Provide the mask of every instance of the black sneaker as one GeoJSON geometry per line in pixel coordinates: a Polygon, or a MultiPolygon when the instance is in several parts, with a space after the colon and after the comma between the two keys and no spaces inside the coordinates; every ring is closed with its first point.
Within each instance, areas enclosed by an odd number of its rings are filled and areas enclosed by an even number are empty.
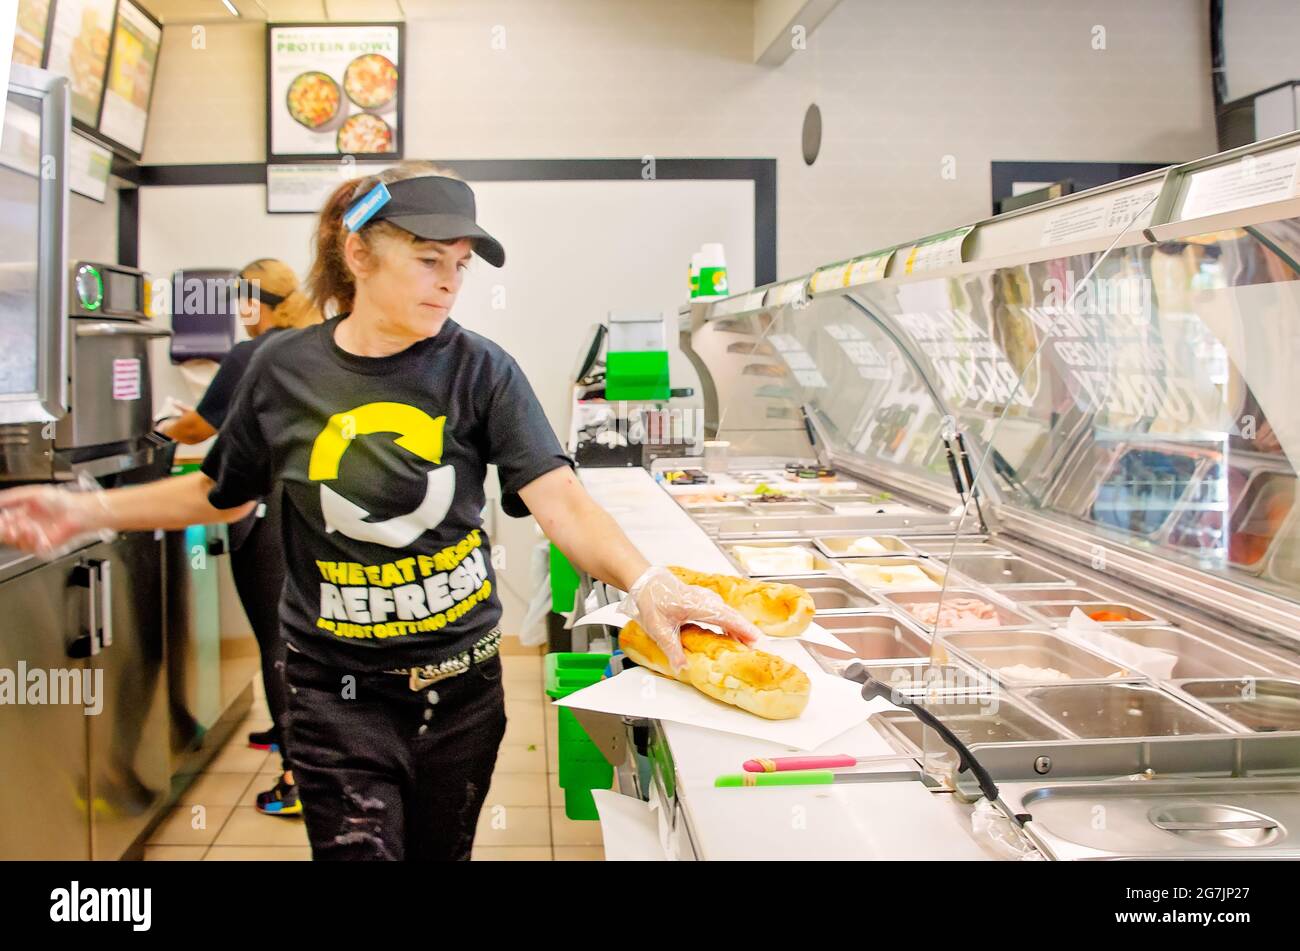
{"type": "Polygon", "coordinates": [[[278,732],[273,728],[268,730],[248,733],[248,744],[250,748],[274,753],[278,753],[280,749],[278,732]]]}
{"type": "Polygon", "coordinates": [[[283,817],[292,816],[298,816],[302,814],[302,806],[299,798],[296,784],[287,783],[281,778],[272,789],[258,794],[256,800],[256,808],[263,814],[283,817]]]}

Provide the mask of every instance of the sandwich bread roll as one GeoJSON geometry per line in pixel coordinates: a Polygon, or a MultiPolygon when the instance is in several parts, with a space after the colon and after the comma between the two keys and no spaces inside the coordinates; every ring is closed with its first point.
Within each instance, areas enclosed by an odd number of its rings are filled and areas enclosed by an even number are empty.
{"type": "Polygon", "coordinates": [[[681,582],[715,591],[730,606],[738,611],[765,634],[776,637],[792,637],[801,634],[813,619],[815,608],[813,600],[805,589],[786,583],[757,581],[726,575],[703,573],[672,565],[670,569],[681,582]]]}
{"type": "Polygon", "coordinates": [[[638,665],[692,686],[714,699],[733,705],[766,719],[779,720],[797,718],[806,707],[810,697],[811,684],[806,674],[796,666],[777,656],[753,649],[728,636],[715,633],[691,624],[683,625],[680,636],[687,663],[680,675],[675,672],[663,651],[639,624],[631,622],[620,631],[619,646],[638,665]]]}

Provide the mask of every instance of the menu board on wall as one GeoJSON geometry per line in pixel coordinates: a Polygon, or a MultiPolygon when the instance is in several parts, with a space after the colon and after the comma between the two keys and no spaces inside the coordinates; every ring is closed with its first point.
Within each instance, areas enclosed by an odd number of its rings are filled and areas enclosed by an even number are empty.
{"type": "Polygon", "coordinates": [[[18,4],[12,58],[14,64],[40,68],[43,63],[50,12],[52,4],[51,0],[19,0],[18,4]]]}
{"type": "Polygon", "coordinates": [[[162,32],[161,25],[130,0],[121,0],[115,25],[102,107],[98,127],[100,134],[123,146],[137,156],[142,152],[151,93],[155,75],[162,32]]]}
{"type": "Polygon", "coordinates": [[[69,78],[73,118],[93,128],[98,120],[116,4],[116,0],[58,0],[54,7],[46,69],[69,78]]]}
{"type": "Polygon", "coordinates": [[[74,132],[69,142],[69,185],[72,191],[101,203],[106,202],[111,171],[112,155],[111,150],[74,132]]]}
{"type": "Polygon", "coordinates": [[[298,159],[336,155],[402,157],[403,84],[401,77],[404,32],[401,23],[370,24],[275,24],[268,28],[268,156],[275,158],[298,159]]]}

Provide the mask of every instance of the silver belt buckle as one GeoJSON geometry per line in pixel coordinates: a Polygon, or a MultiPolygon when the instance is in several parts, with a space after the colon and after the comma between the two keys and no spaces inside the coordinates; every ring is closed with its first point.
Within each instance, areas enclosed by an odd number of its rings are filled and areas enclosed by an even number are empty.
{"type": "Polygon", "coordinates": [[[473,664],[485,662],[498,653],[501,639],[501,629],[497,627],[491,631],[470,649],[445,660],[440,664],[408,669],[409,686],[412,691],[419,691],[437,682],[469,672],[473,664]]]}
{"type": "Polygon", "coordinates": [[[438,682],[463,673],[469,669],[465,656],[461,656],[453,659],[461,661],[461,665],[452,666],[448,669],[439,669],[432,665],[419,668],[409,668],[409,686],[412,691],[418,691],[438,682]]]}

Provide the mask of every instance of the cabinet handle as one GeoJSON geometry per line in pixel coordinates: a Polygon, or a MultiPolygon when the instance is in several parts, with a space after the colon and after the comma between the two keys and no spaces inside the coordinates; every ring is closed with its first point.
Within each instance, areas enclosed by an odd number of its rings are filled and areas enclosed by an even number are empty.
{"type": "Polygon", "coordinates": [[[98,617],[100,606],[98,561],[89,560],[75,566],[70,578],[71,584],[88,589],[88,633],[77,638],[69,648],[69,656],[75,658],[83,658],[97,655],[100,651],[100,643],[98,617]]]}
{"type": "Polygon", "coordinates": [[[113,644],[113,607],[111,561],[105,560],[98,565],[98,572],[100,580],[99,591],[99,598],[101,621],[102,626],[101,630],[100,643],[101,648],[107,648],[113,644]]]}

